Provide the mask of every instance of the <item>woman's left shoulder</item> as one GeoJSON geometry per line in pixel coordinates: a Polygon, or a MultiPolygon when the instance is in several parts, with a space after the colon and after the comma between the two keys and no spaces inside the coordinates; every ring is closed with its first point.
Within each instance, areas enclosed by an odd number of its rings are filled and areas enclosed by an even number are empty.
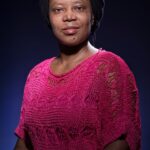
{"type": "Polygon", "coordinates": [[[127,63],[122,57],[115,53],[114,52],[103,49],[103,51],[102,49],[99,53],[99,58],[98,56],[99,61],[105,63],[107,66],[113,68],[111,67],[116,68],[116,67],[118,68],[122,70],[122,69],[124,70],[131,71],[127,63]]]}

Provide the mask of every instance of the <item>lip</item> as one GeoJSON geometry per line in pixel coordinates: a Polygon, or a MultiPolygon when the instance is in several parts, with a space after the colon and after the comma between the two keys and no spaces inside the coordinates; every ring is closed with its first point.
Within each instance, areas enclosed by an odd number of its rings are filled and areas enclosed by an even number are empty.
{"type": "Polygon", "coordinates": [[[78,26],[67,26],[69,27],[64,27],[63,30],[64,34],[68,35],[72,35],[77,33],[79,28],[78,26]]]}

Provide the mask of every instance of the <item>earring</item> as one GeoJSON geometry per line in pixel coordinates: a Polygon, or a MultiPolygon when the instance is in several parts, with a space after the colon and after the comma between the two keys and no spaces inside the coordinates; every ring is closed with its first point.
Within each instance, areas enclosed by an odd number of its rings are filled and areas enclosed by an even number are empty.
{"type": "Polygon", "coordinates": [[[94,22],[94,16],[92,16],[92,22],[91,22],[93,26],[94,22]]]}

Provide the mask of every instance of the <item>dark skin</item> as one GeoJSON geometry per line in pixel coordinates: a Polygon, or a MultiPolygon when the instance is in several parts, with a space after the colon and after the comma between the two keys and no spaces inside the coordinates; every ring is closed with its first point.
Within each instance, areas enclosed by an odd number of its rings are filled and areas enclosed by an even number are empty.
{"type": "MultiPolygon", "coordinates": [[[[108,145],[103,149],[105,150],[130,150],[130,149],[126,141],[124,140],[116,140],[116,141],[108,145]]],[[[28,149],[24,141],[20,139],[18,139],[15,146],[14,150],[33,150],[29,148],[28,149]]]]}
{"type": "Polygon", "coordinates": [[[29,150],[27,147],[27,146],[23,140],[19,139],[18,139],[14,148],[14,150],[29,150]]]}
{"type": "MultiPolygon", "coordinates": [[[[51,24],[53,33],[56,38],[57,39],[60,51],[60,55],[53,63],[51,67],[54,73],[59,74],[64,73],[72,69],[73,68],[85,59],[96,53],[98,49],[92,46],[88,41],[88,36],[89,36],[92,23],[93,16],[91,12],[91,6],[89,0],[50,0],[49,2],[50,10],[49,17],[51,24]],[[69,29],[67,30],[65,29],[69,27],[73,25],[73,29],[69,29]],[[75,26],[76,29],[74,29],[75,26]]],[[[118,138],[117,140],[107,145],[104,149],[105,150],[130,150],[128,144],[124,139],[120,139],[118,138]]],[[[14,150],[32,150],[32,148],[27,148],[31,145],[26,144],[23,140],[19,139],[18,139],[15,146],[14,150]]]]}

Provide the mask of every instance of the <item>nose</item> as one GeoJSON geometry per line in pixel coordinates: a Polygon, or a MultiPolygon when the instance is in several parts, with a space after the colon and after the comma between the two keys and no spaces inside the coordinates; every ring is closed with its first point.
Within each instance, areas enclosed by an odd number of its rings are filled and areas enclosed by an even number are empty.
{"type": "Polygon", "coordinates": [[[65,22],[68,21],[68,22],[75,21],[76,20],[76,16],[75,12],[74,12],[70,9],[66,11],[63,17],[63,21],[65,22]]]}

